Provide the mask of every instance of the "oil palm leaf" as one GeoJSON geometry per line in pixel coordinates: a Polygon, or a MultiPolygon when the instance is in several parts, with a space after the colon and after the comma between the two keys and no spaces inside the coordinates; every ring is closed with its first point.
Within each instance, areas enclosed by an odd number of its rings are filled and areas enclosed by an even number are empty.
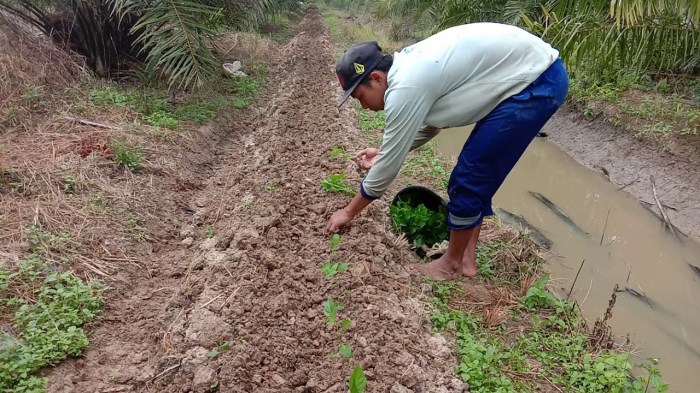
{"type": "Polygon", "coordinates": [[[115,0],[115,12],[120,15],[136,14],[140,15],[139,21],[133,26],[132,32],[139,34],[136,43],[142,45],[150,67],[160,70],[168,77],[171,87],[184,88],[199,88],[209,83],[217,72],[219,65],[211,49],[211,40],[216,34],[216,30],[206,22],[217,16],[218,8],[193,0],[157,0],[149,1],[115,0]]]}

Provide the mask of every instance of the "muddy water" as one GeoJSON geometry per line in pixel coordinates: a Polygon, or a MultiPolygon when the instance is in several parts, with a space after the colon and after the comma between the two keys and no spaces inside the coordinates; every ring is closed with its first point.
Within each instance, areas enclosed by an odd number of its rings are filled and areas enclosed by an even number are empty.
{"type": "MultiPolygon", "coordinates": [[[[663,229],[661,223],[633,197],[620,190],[601,175],[580,165],[555,145],[538,137],[531,145],[495,196],[494,205],[523,216],[528,223],[536,227],[553,243],[549,259],[552,281],[562,295],[566,296],[581,264],[585,260],[572,294],[580,304],[587,320],[592,321],[603,314],[615,284],[633,289],[647,298],[633,296],[626,292],[619,293],[610,324],[621,342],[627,333],[637,346],[635,363],[647,358],[659,358],[663,379],[670,383],[672,392],[697,392],[700,382],[700,276],[688,264],[700,266],[700,242],[686,238],[680,241],[663,229]],[[540,193],[564,211],[582,231],[578,231],[529,192],[540,193]]],[[[444,130],[437,138],[439,148],[448,159],[459,153],[470,129],[465,127],[444,130]]]]}

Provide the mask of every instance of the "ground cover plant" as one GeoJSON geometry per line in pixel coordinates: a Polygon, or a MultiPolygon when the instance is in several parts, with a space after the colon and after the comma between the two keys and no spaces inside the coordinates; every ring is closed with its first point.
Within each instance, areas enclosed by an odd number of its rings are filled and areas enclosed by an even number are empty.
{"type": "MultiPolygon", "coordinates": [[[[541,261],[529,240],[489,227],[489,234],[484,240],[485,245],[477,250],[479,260],[487,259],[491,261],[492,271],[489,276],[480,275],[475,282],[461,283],[428,280],[432,287],[433,294],[431,320],[435,329],[455,336],[460,359],[456,371],[465,382],[469,383],[471,392],[529,392],[552,391],[591,392],[665,392],[669,388],[662,380],[654,359],[645,360],[638,364],[636,374],[631,374],[634,366],[629,348],[623,348],[613,342],[605,329],[589,329],[574,303],[558,297],[546,288],[549,276],[541,273],[541,261]],[[543,378],[532,378],[533,371],[543,378]]],[[[610,307],[606,318],[613,313],[610,307]]],[[[488,221],[485,226],[495,225],[488,221]]]]}
{"type": "Polygon", "coordinates": [[[423,245],[430,247],[447,239],[448,231],[446,219],[446,212],[445,208],[441,206],[437,211],[429,209],[422,203],[414,206],[408,201],[400,200],[390,206],[390,211],[392,223],[392,227],[399,233],[403,233],[410,242],[416,247],[423,245]]]}
{"type": "Polygon", "coordinates": [[[4,318],[9,316],[11,329],[7,331],[3,329],[0,341],[0,391],[25,392],[37,393],[45,391],[46,378],[38,375],[37,371],[42,367],[55,364],[68,356],[78,356],[89,343],[83,327],[95,318],[101,312],[100,288],[97,283],[86,283],[67,271],[60,272],[62,266],[55,266],[36,255],[19,262],[17,266],[0,265],[0,315],[4,318]]]}

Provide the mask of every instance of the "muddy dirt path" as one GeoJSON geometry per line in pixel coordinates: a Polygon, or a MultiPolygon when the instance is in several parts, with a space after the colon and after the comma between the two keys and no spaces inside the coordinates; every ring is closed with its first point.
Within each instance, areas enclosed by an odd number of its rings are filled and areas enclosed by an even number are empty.
{"type": "Polygon", "coordinates": [[[343,236],[339,249],[331,253],[328,238],[323,232],[328,214],[348,200],[346,196],[321,192],[321,180],[336,172],[345,171],[351,184],[357,184],[358,176],[347,163],[328,161],[328,154],[335,145],[351,151],[365,146],[362,135],[352,124],[353,109],[337,110],[338,92],[332,71],[334,54],[329,35],[317,11],[312,9],[296,28],[293,40],[273,51],[265,92],[246,119],[226,130],[219,130],[215,150],[201,152],[216,158],[205,166],[191,168],[190,180],[201,188],[184,194],[176,201],[163,194],[162,229],[145,255],[127,267],[107,289],[106,310],[91,334],[91,346],[84,357],[65,362],[50,374],[50,392],[206,392],[215,387],[224,392],[347,392],[346,380],[356,363],[364,366],[370,392],[460,392],[466,389],[453,372],[456,362],[452,347],[443,337],[431,336],[426,304],[420,299],[419,282],[406,267],[418,258],[395,244],[396,238],[386,230],[387,220],[381,200],[365,212],[343,236]],[[353,320],[347,331],[327,325],[323,307],[329,297],[344,305],[337,318],[353,320]],[[349,271],[328,280],[319,269],[329,259],[350,264],[349,271]],[[350,344],[355,352],[350,360],[333,359],[341,342],[350,344]],[[226,342],[217,355],[209,352],[226,342]]]}
{"type": "Polygon", "coordinates": [[[585,121],[573,112],[561,111],[548,122],[544,130],[549,134],[548,139],[556,144],[580,163],[608,177],[611,182],[638,198],[655,212],[659,214],[653,191],[651,176],[653,176],[658,198],[666,206],[665,210],[671,222],[691,237],[700,241],[700,169],[697,164],[700,160],[700,149],[691,145],[682,147],[668,146],[672,151],[677,150],[677,154],[665,151],[636,139],[632,134],[618,130],[602,121],[585,121]]]}

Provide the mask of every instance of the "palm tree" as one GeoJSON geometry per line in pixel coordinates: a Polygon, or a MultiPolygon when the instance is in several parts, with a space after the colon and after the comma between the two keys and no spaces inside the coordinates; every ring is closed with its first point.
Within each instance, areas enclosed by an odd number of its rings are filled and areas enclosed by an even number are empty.
{"type": "Polygon", "coordinates": [[[569,65],[586,68],[587,72],[602,75],[606,70],[625,69],[639,73],[643,72],[697,75],[700,71],[700,2],[681,0],[631,0],[627,1],[605,0],[556,0],[540,5],[541,13],[535,17],[521,14],[523,23],[528,29],[560,48],[569,65]]]}
{"type": "Polygon", "coordinates": [[[581,70],[599,76],[606,72],[624,69],[638,73],[643,72],[698,75],[700,71],[700,1],[696,0],[461,0],[374,0],[374,14],[379,17],[408,19],[416,23],[430,19],[435,31],[459,24],[486,21],[503,22],[522,26],[539,35],[561,50],[563,56],[574,72],[581,70]]]}

